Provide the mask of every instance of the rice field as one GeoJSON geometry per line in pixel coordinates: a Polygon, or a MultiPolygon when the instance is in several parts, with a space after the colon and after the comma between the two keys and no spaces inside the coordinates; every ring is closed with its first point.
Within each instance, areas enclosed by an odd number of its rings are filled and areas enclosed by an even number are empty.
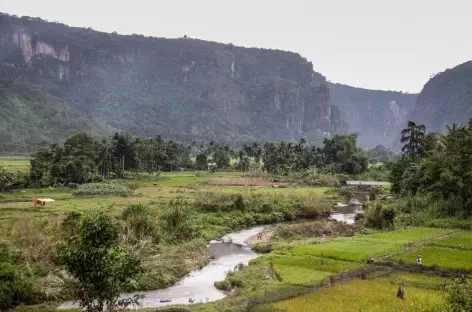
{"type": "Polygon", "coordinates": [[[269,257],[266,258],[270,261],[275,265],[280,265],[305,268],[313,270],[335,273],[339,273],[349,271],[360,267],[365,266],[365,264],[357,263],[353,262],[341,261],[333,259],[310,256],[299,255],[295,254],[289,255],[284,255],[269,257]]]}
{"type": "MultiPolygon", "coordinates": [[[[418,312],[433,308],[444,303],[444,297],[442,293],[436,290],[411,286],[405,286],[405,301],[398,299],[396,296],[398,285],[375,280],[354,280],[347,283],[339,284],[332,287],[321,289],[313,293],[294,298],[289,300],[285,300],[271,305],[274,308],[289,312],[308,311],[337,312],[341,311],[346,312],[354,311],[371,312],[390,312],[405,311],[418,312]]],[[[253,310],[256,311],[268,311],[270,310],[263,306],[253,310]]]]}
{"type": "Polygon", "coordinates": [[[275,264],[274,268],[281,278],[283,282],[292,285],[309,286],[314,285],[328,277],[334,275],[334,273],[323,271],[319,271],[304,267],[298,266],[285,265],[275,264]]]}
{"type": "Polygon", "coordinates": [[[346,262],[332,259],[292,254],[290,255],[281,255],[264,257],[265,260],[273,264],[275,270],[282,279],[284,283],[292,285],[310,286],[315,285],[329,277],[339,273],[344,272],[358,268],[364,265],[364,264],[352,262],[346,262]]]}
{"type": "Polygon", "coordinates": [[[466,249],[472,249],[472,232],[463,232],[456,234],[441,240],[438,240],[434,242],[433,243],[434,246],[445,247],[453,248],[466,249]]]}
{"type": "Polygon", "coordinates": [[[407,229],[370,235],[360,235],[353,238],[318,244],[310,244],[300,245],[293,248],[292,252],[296,254],[302,254],[316,256],[321,256],[334,259],[358,262],[366,261],[368,258],[383,255],[404,248],[407,243],[420,241],[444,235],[450,232],[450,230],[431,228],[412,228],[407,229]]]}
{"type": "Polygon", "coordinates": [[[231,186],[271,186],[275,183],[268,180],[260,178],[256,178],[244,177],[242,178],[229,178],[215,179],[208,182],[208,184],[212,185],[231,186]]]}
{"type": "Polygon", "coordinates": [[[22,156],[15,157],[5,156],[7,157],[1,156],[0,157],[0,167],[5,166],[6,167],[8,171],[13,172],[28,172],[30,165],[30,161],[28,157],[20,157],[22,156]]]}
{"type": "Polygon", "coordinates": [[[454,278],[450,278],[428,274],[412,273],[400,273],[395,273],[388,276],[380,277],[376,279],[376,281],[388,283],[398,285],[402,283],[406,286],[414,286],[424,288],[443,289],[445,285],[449,285],[454,282],[454,278]]]}
{"type": "Polygon", "coordinates": [[[472,250],[462,250],[453,248],[449,248],[430,246],[426,246],[394,256],[393,260],[397,262],[416,263],[416,256],[421,255],[423,259],[422,262],[425,267],[434,267],[436,266],[440,268],[453,269],[472,271],[472,250]]]}

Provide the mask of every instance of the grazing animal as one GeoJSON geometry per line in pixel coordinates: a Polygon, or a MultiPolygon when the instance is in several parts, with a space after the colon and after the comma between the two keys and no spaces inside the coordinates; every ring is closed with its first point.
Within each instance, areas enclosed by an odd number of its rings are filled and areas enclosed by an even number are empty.
{"type": "Polygon", "coordinates": [[[36,208],[37,205],[40,205],[45,206],[45,202],[41,201],[37,199],[34,199],[32,202],[36,208]]]}
{"type": "Polygon", "coordinates": [[[189,298],[189,303],[193,304],[195,300],[191,298],[189,298]]]}

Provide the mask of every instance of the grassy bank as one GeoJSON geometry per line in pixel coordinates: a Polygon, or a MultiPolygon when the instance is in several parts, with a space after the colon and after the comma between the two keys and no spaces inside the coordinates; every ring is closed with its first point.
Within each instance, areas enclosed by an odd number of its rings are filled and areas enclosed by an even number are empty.
{"type": "Polygon", "coordinates": [[[232,231],[257,225],[297,220],[303,218],[315,219],[326,218],[332,206],[323,196],[327,188],[298,187],[272,188],[265,186],[243,187],[239,186],[211,185],[206,182],[224,179],[238,179],[242,174],[221,172],[213,174],[193,172],[179,172],[159,175],[143,176],[102,184],[88,185],[84,187],[34,189],[11,193],[3,193],[0,197],[0,243],[6,256],[0,260],[11,265],[11,269],[18,274],[18,282],[30,285],[29,296],[17,300],[30,304],[39,303],[46,300],[65,300],[70,295],[61,288],[68,277],[63,269],[56,264],[56,244],[65,234],[64,228],[73,216],[98,209],[107,210],[118,219],[122,227],[122,241],[138,251],[144,260],[147,269],[134,290],[148,290],[166,287],[175,283],[191,271],[203,267],[209,260],[207,241],[232,231]],[[31,199],[49,197],[56,201],[43,206],[33,207],[31,199]]]}

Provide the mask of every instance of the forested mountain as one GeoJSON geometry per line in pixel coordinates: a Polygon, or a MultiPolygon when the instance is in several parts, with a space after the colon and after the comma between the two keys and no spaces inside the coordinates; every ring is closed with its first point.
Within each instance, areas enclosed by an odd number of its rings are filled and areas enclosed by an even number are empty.
{"type": "Polygon", "coordinates": [[[2,77],[20,79],[41,86],[42,90],[59,98],[87,116],[101,118],[110,125],[140,136],[152,136],[160,134],[167,138],[188,142],[195,140],[213,140],[218,142],[245,143],[252,140],[297,139],[304,137],[310,140],[320,139],[339,125],[340,121],[332,117],[329,91],[326,80],[322,75],[313,71],[312,64],[297,54],[283,51],[241,47],[187,38],[175,39],[154,38],[137,35],[126,36],[99,32],[90,29],[69,27],[65,25],[28,17],[19,18],[3,14],[0,18],[0,60],[2,77]]]}
{"type": "Polygon", "coordinates": [[[339,118],[345,123],[345,131],[352,132],[360,132],[359,142],[362,146],[372,148],[378,144],[382,144],[389,147],[394,147],[399,141],[399,133],[406,125],[407,120],[416,100],[417,94],[408,94],[399,92],[362,89],[340,84],[329,83],[332,104],[340,109],[340,114],[339,118]]]}
{"type": "Polygon", "coordinates": [[[53,97],[45,94],[36,88],[28,86],[18,82],[9,81],[0,79],[0,153],[25,152],[29,152],[41,146],[46,144],[59,142],[74,133],[80,131],[92,133],[98,136],[105,135],[109,135],[115,130],[103,123],[85,118],[84,115],[53,97]]]}
{"type": "Polygon", "coordinates": [[[414,120],[425,125],[428,131],[443,132],[447,124],[451,124],[455,123],[462,124],[467,124],[472,115],[472,60],[447,70],[434,76],[426,83],[418,97],[415,107],[411,115],[410,119],[414,120]]]}

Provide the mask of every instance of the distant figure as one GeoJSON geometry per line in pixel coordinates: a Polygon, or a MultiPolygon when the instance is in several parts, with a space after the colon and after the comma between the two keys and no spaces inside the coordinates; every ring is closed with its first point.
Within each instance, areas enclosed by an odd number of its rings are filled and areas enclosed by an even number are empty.
{"type": "Polygon", "coordinates": [[[422,265],[422,256],[421,255],[417,255],[416,260],[416,264],[418,265],[422,265]]]}
{"type": "Polygon", "coordinates": [[[257,235],[257,239],[260,240],[262,240],[262,236],[263,237],[262,233],[260,233],[257,235]]]}
{"type": "Polygon", "coordinates": [[[397,298],[404,300],[405,300],[405,291],[403,286],[403,282],[401,285],[400,283],[397,293],[397,298]]]}
{"type": "Polygon", "coordinates": [[[321,257],[320,262],[322,266],[324,263],[323,251],[322,253],[321,251],[321,254],[320,259],[321,257]]]}
{"type": "Polygon", "coordinates": [[[193,304],[195,300],[191,298],[189,298],[189,303],[192,304],[193,304]]]}

